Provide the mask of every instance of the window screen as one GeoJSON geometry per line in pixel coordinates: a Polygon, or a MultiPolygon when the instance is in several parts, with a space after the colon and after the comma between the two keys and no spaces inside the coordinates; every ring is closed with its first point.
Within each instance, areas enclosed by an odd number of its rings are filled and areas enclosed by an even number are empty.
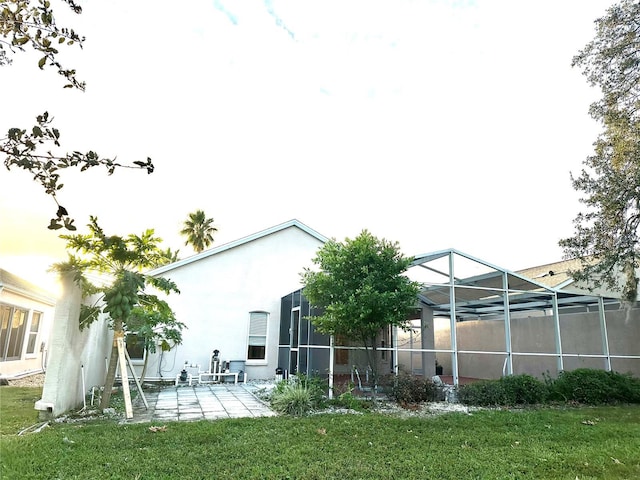
{"type": "Polygon", "coordinates": [[[247,360],[266,360],[266,348],[267,334],[268,316],[269,316],[267,312],[250,312],[247,360]]]}

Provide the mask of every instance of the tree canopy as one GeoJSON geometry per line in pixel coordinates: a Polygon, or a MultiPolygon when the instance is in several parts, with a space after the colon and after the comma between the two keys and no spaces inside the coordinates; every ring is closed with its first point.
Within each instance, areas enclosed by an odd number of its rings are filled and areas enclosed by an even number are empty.
{"type": "Polygon", "coordinates": [[[185,245],[191,245],[197,254],[210,246],[214,242],[213,234],[217,232],[217,228],[213,226],[214,218],[207,218],[203,210],[197,210],[194,212],[189,214],[183,225],[183,229],[179,233],[186,237],[185,245]]]}
{"type": "Polygon", "coordinates": [[[419,285],[402,274],[410,267],[412,259],[402,256],[397,243],[377,238],[364,229],[358,237],[340,242],[332,240],[324,244],[313,260],[320,270],[305,269],[302,274],[303,292],[311,304],[322,309],[323,314],[310,318],[320,333],[342,335],[350,339],[361,341],[371,354],[369,359],[375,382],[377,378],[376,339],[382,329],[391,326],[405,327],[415,307],[419,285]]]}
{"type": "MultiPolygon", "coordinates": [[[[100,166],[105,167],[109,175],[113,174],[116,168],[123,167],[146,170],[150,175],[155,168],[150,158],[143,161],[135,161],[130,164],[118,162],[114,158],[102,157],[94,151],[60,151],[61,132],[52,125],[52,118],[47,111],[36,117],[36,124],[31,127],[13,127],[8,129],[6,136],[0,138],[0,154],[5,155],[4,164],[7,169],[18,168],[29,171],[56,204],[56,215],[51,220],[48,228],[56,230],[62,228],[72,231],[76,230],[73,219],[66,208],[58,202],[58,194],[64,185],[61,181],[61,170],[72,167],[85,171],[90,168],[100,166]]],[[[63,88],[85,91],[85,83],[77,78],[75,69],[63,66],[59,59],[59,47],[76,45],[82,47],[85,38],[70,28],[57,25],[54,11],[49,0],[13,0],[0,2],[0,66],[7,68],[12,62],[12,56],[28,49],[35,51],[41,56],[37,64],[41,71],[46,67],[53,67],[67,82],[63,88]]],[[[75,14],[81,14],[82,8],[73,0],[63,0],[75,14]]]]}
{"type": "Polygon", "coordinates": [[[589,83],[601,90],[602,96],[589,107],[591,116],[603,125],[603,129],[594,144],[594,153],[583,162],[584,167],[578,176],[572,176],[573,187],[582,194],[581,201],[586,207],[574,220],[574,236],[559,241],[567,258],[578,258],[582,260],[580,269],[571,273],[574,278],[592,287],[604,286],[621,293],[628,300],[636,300],[638,280],[636,272],[639,266],[638,228],[640,218],[640,3],[629,0],[623,0],[607,10],[605,15],[595,21],[597,35],[573,58],[573,66],[581,68],[589,83]]]}

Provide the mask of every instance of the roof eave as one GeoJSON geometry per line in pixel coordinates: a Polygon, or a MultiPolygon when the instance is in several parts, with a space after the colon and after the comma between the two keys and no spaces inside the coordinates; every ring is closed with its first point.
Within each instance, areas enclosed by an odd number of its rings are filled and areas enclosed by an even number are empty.
{"type": "Polygon", "coordinates": [[[157,268],[148,272],[148,275],[154,276],[159,275],[208,257],[231,249],[269,235],[286,229],[292,227],[296,227],[312,236],[321,242],[326,243],[329,239],[296,219],[293,219],[283,223],[230,242],[194,255],[170,264],[157,268]]]}

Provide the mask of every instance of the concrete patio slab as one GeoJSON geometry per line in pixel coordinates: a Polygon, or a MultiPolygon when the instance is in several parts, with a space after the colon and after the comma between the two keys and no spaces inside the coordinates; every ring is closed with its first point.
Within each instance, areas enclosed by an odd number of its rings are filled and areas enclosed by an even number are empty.
{"type": "Polygon", "coordinates": [[[277,415],[251,391],[255,389],[242,384],[238,385],[225,383],[193,386],[169,386],[156,392],[144,393],[150,408],[146,409],[142,400],[138,395],[133,403],[133,418],[125,421],[127,423],[139,423],[157,421],[167,422],[174,421],[214,420],[222,418],[235,418],[272,416],[277,415]]]}

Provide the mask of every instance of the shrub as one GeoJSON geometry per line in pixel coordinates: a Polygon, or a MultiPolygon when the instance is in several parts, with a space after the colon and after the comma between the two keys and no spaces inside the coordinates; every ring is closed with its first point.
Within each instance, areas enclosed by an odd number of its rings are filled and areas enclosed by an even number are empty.
{"type": "Polygon", "coordinates": [[[308,389],[310,394],[312,405],[314,408],[322,405],[326,397],[328,390],[328,378],[317,375],[310,375],[298,374],[296,377],[297,381],[304,387],[308,389]]]}
{"type": "Polygon", "coordinates": [[[468,405],[485,406],[506,405],[506,397],[503,385],[497,380],[483,380],[476,382],[459,386],[457,393],[458,400],[462,403],[468,405]]]}
{"type": "Polygon", "coordinates": [[[527,374],[507,376],[497,380],[487,380],[476,382],[458,387],[458,398],[460,402],[470,405],[485,406],[501,406],[514,405],[535,404],[543,402],[546,400],[548,393],[547,387],[545,383],[527,374]]]}
{"type": "Polygon", "coordinates": [[[280,413],[296,416],[306,415],[313,407],[312,397],[310,389],[301,383],[291,383],[285,381],[277,384],[271,397],[271,407],[276,411],[280,413]]]}
{"type": "Polygon", "coordinates": [[[640,379],[634,378],[630,375],[596,369],[581,368],[574,370],[561,372],[555,380],[546,380],[549,386],[551,400],[569,401],[593,405],[612,403],[640,403],[640,379]]]}
{"type": "Polygon", "coordinates": [[[359,398],[350,391],[347,391],[330,400],[326,403],[335,407],[341,408],[345,408],[358,411],[365,409],[370,407],[370,401],[359,398]]]}
{"type": "Polygon", "coordinates": [[[390,398],[399,403],[417,403],[430,401],[443,400],[443,394],[442,389],[430,379],[415,377],[405,373],[401,373],[396,376],[387,377],[385,383],[385,390],[390,398]]]}
{"type": "Polygon", "coordinates": [[[503,377],[499,381],[503,385],[505,392],[505,396],[508,404],[512,405],[533,404],[537,404],[545,402],[548,396],[548,388],[544,382],[530,375],[524,374],[503,377]]]}

